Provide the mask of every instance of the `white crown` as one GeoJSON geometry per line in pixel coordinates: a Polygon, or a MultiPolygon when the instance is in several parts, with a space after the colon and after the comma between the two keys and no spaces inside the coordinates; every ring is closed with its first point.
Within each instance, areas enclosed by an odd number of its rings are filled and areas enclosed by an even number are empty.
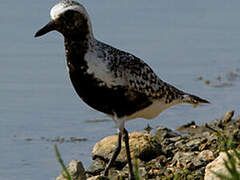
{"type": "Polygon", "coordinates": [[[84,7],[80,4],[74,1],[65,1],[61,2],[57,4],[51,9],[50,14],[50,15],[52,19],[53,20],[57,19],[60,15],[68,10],[72,10],[77,11],[81,13],[88,19],[88,15],[87,12],[84,7]]]}

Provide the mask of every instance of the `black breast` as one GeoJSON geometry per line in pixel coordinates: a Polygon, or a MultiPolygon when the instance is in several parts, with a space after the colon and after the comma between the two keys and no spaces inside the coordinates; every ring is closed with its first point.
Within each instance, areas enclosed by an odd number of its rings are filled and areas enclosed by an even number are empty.
{"type": "Polygon", "coordinates": [[[130,90],[126,87],[121,86],[117,86],[110,88],[106,86],[99,86],[99,82],[91,75],[83,73],[80,71],[74,71],[70,73],[70,77],[73,85],[76,91],[83,101],[93,108],[101,112],[111,115],[115,115],[115,114],[119,117],[123,117],[127,115],[130,115],[141,109],[143,109],[153,103],[144,95],[130,90]]]}
{"type": "Polygon", "coordinates": [[[126,86],[117,86],[109,87],[105,85],[97,79],[92,75],[87,73],[88,66],[84,59],[84,55],[88,49],[86,39],[75,41],[65,38],[65,43],[67,63],[69,68],[69,72],[71,81],[76,91],[82,100],[90,106],[95,109],[101,112],[105,113],[109,115],[116,115],[119,117],[130,115],[141,109],[142,109],[148,106],[152,103],[147,96],[141,93],[135,92],[131,90],[126,86]]]}

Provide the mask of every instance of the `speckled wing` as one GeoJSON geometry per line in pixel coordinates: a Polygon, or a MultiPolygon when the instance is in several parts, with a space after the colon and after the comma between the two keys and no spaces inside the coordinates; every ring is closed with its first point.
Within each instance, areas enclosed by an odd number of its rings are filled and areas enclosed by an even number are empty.
{"type": "Polygon", "coordinates": [[[123,67],[124,71],[123,72],[123,76],[127,79],[129,87],[131,90],[142,93],[149,97],[156,98],[161,97],[164,93],[164,82],[160,80],[150,67],[148,65],[138,58],[132,55],[128,55],[129,58],[124,61],[126,62],[123,62],[123,67]]]}
{"type": "Polygon", "coordinates": [[[177,98],[183,93],[181,91],[159,79],[158,77],[148,65],[140,59],[133,55],[129,53],[113,48],[109,46],[105,45],[105,49],[108,57],[112,57],[107,60],[110,60],[109,66],[111,70],[109,71],[114,72],[115,79],[120,77],[126,80],[126,85],[130,91],[140,93],[150,98],[154,99],[158,99],[162,98],[168,103],[177,98]]]}

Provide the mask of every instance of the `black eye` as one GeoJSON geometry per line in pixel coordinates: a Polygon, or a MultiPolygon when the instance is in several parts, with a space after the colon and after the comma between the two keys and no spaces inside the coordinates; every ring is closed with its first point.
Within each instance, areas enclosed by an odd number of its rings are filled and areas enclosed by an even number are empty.
{"type": "Polygon", "coordinates": [[[74,11],[70,10],[66,11],[64,14],[65,18],[70,19],[74,18],[73,17],[74,11]]]}

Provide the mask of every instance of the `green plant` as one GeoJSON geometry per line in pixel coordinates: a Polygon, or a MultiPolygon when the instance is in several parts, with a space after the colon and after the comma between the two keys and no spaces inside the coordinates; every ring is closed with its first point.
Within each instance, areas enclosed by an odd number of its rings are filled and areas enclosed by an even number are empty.
{"type": "Polygon", "coordinates": [[[62,167],[63,173],[64,178],[68,180],[72,180],[72,179],[69,172],[68,171],[63,161],[59,152],[56,144],[54,144],[54,147],[55,153],[59,163],[60,163],[61,167],[62,167]]]}
{"type": "Polygon", "coordinates": [[[134,157],[134,172],[135,178],[136,180],[140,180],[139,170],[139,166],[136,159],[134,157]]]}

